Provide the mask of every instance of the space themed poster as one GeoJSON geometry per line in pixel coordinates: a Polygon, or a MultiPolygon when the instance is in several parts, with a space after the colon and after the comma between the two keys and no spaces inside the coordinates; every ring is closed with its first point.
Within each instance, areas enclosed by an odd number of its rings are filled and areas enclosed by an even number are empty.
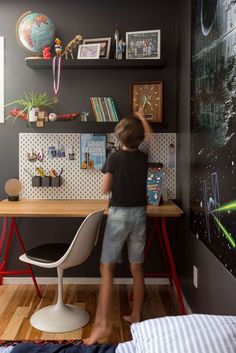
{"type": "Polygon", "coordinates": [[[191,229],[197,238],[201,240],[228,270],[236,278],[236,2],[232,0],[193,0],[192,5],[192,33],[191,78],[191,178],[190,204],[191,216],[191,229]]]}

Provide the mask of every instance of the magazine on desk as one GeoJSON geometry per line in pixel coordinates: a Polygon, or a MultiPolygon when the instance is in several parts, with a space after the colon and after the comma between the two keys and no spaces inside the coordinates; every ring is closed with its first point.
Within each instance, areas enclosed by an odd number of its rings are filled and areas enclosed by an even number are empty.
{"type": "Polygon", "coordinates": [[[106,134],[84,133],[80,135],[80,168],[83,169],[102,169],[106,159],[106,134]]]}

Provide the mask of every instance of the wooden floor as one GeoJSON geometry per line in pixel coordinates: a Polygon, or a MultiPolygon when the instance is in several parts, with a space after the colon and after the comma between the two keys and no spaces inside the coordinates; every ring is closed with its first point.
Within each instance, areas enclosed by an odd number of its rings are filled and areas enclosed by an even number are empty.
{"type": "MultiPolygon", "coordinates": [[[[65,340],[82,339],[88,337],[91,329],[96,307],[98,289],[98,285],[64,285],[64,296],[67,303],[76,303],[88,310],[92,319],[84,328],[72,332],[60,334],[53,334],[39,331],[31,326],[29,320],[34,311],[39,309],[56,301],[56,285],[41,285],[39,286],[43,296],[41,300],[37,297],[33,285],[4,285],[0,286],[0,339],[3,340],[65,340]]],[[[166,285],[147,285],[143,314],[145,319],[156,317],[161,317],[167,315],[178,315],[178,307],[175,296],[174,289],[166,285]]],[[[114,331],[113,335],[110,339],[106,339],[106,342],[115,343],[127,341],[131,338],[129,324],[123,321],[122,316],[129,313],[132,302],[129,300],[131,287],[130,285],[114,285],[114,294],[113,317],[114,331]]]]}

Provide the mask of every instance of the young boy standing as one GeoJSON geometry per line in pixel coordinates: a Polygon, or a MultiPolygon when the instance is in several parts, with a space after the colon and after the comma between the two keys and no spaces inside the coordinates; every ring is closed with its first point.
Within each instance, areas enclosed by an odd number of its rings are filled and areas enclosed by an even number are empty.
{"type": "Polygon", "coordinates": [[[123,246],[125,242],[127,243],[128,255],[131,273],[133,278],[133,306],[131,314],[123,317],[127,322],[131,323],[140,321],[142,317],[142,307],[144,296],[144,277],[143,272],[144,250],[146,239],[146,188],[148,161],[147,155],[140,151],[138,147],[143,141],[147,133],[152,132],[144,116],[142,108],[136,114],[136,118],[132,117],[122,119],[116,127],[115,132],[122,145],[121,150],[110,154],[102,170],[104,174],[102,186],[102,191],[105,193],[111,192],[111,197],[109,207],[109,213],[104,236],[102,252],[100,263],[101,281],[97,308],[95,320],[91,334],[89,338],[84,340],[84,344],[93,344],[105,337],[111,335],[112,331],[111,315],[113,291],[113,276],[115,265],[118,260],[123,246]]]}

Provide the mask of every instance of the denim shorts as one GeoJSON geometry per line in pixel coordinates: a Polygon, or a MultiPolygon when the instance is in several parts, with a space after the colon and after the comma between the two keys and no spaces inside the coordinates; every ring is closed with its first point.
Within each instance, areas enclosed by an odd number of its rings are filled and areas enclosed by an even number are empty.
{"type": "Polygon", "coordinates": [[[144,260],[144,251],[146,239],[146,207],[110,207],[107,221],[104,236],[101,259],[101,263],[114,263],[119,262],[123,246],[125,242],[127,243],[128,257],[130,263],[142,263],[144,260]]]}

